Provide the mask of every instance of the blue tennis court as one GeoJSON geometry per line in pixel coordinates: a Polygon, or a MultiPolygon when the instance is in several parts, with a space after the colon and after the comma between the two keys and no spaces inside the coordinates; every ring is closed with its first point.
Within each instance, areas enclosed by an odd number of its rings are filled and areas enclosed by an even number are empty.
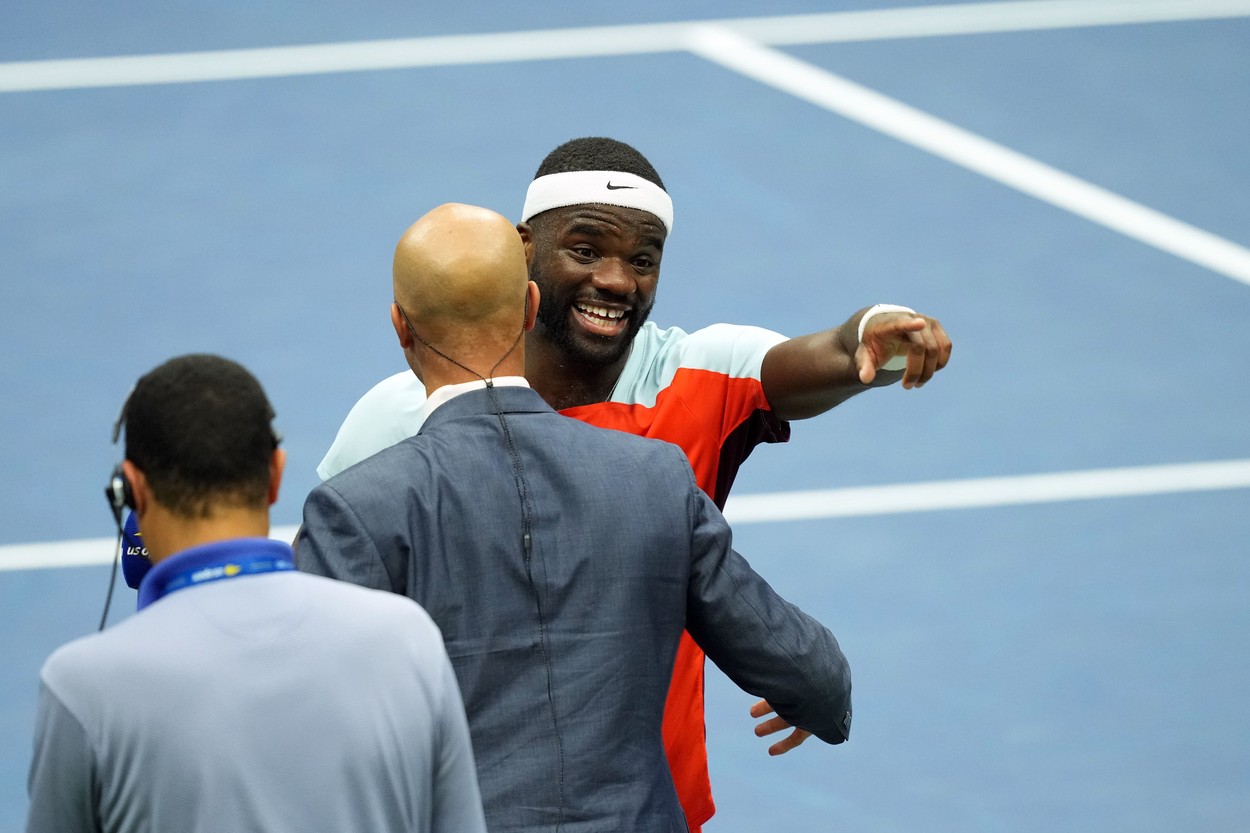
{"type": "MultiPolygon", "coordinates": [[[[281,2],[172,6],[126,2],[11,4],[0,11],[0,384],[6,494],[0,520],[0,830],[22,829],[39,665],[58,646],[97,627],[108,581],[112,520],[100,492],[121,451],[108,443],[115,416],[136,376],[180,352],[217,351],[253,369],[273,399],[291,462],[273,523],[293,527],[322,455],[351,404],[376,381],[404,367],[388,321],[391,253],[401,231],[428,209],[447,200],[483,204],[515,219],[538,161],[572,136],[609,135],[637,146],[662,174],[676,209],[653,321],[687,330],[725,320],[798,335],[833,326],[870,303],[903,303],[940,318],[956,344],[951,364],[921,391],[877,390],[794,427],[790,444],[758,449],[740,474],[729,509],[738,547],[782,593],[824,621],[839,637],[855,671],[856,720],[851,743],[832,748],[815,741],[775,760],[752,732],[751,699],[710,668],[707,726],[717,812],[708,833],[784,830],[959,831],[1245,831],[1250,824],[1250,665],[1243,654],[1250,627],[1250,163],[1250,2],[1239,0],[1051,0],[956,4],[752,2],[418,6],[281,2]]],[[[132,590],[114,596],[113,622],[133,610],[132,590]]]]}

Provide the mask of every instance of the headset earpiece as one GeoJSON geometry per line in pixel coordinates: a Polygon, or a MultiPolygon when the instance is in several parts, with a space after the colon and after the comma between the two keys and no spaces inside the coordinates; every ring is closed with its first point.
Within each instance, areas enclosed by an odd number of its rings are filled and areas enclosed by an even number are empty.
{"type": "MultiPolygon", "coordinates": [[[[104,491],[107,500],[115,520],[118,532],[118,540],[104,606],[98,630],[102,631],[106,624],[113,594],[122,545],[125,534],[122,517],[123,510],[129,508],[133,511],[135,507],[135,500],[133,490],[124,472],[123,467],[120,463],[114,467],[104,491]]],[[[123,404],[112,430],[112,443],[116,446],[126,419],[130,398],[134,391],[132,387],[123,404]]]]}
{"type": "Polygon", "coordinates": [[[135,509],[135,502],[132,488],[120,464],[114,468],[104,492],[119,528],[122,524],[122,510],[128,508],[135,509]]]}

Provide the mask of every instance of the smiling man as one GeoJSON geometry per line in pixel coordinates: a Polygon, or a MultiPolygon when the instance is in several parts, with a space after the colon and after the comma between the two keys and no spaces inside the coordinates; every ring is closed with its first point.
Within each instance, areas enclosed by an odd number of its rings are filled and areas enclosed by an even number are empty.
{"type": "MultiPolygon", "coordinates": [[[[580,138],[560,145],[543,160],[528,190],[518,230],[525,245],[531,278],[542,291],[536,326],[526,338],[526,375],[532,388],[562,414],[598,426],[669,441],[683,448],[701,487],[722,509],[740,466],[758,443],[789,440],[788,420],[819,415],[866,389],[900,382],[906,389],[924,386],[949,360],[952,343],[937,320],[894,305],[865,306],[838,327],[791,339],[758,327],[718,324],[691,333],[650,323],[664,248],[673,228],[673,203],[653,166],[633,146],[608,138],[580,138]]],[[[669,763],[691,830],[697,831],[714,813],[707,763],[703,714],[704,656],[689,635],[680,644],[666,707],[664,737],[669,763]]],[[[412,373],[405,370],[376,385],[352,408],[318,471],[323,480],[417,433],[426,392],[412,373]]],[[[807,733],[796,730],[769,750],[778,755],[802,743],[807,733]]],[[[789,728],[775,717],[755,729],[760,736],[789,728]]],[[[758,718],[770,712],[762,702],[751,711],[758,718]]]]}

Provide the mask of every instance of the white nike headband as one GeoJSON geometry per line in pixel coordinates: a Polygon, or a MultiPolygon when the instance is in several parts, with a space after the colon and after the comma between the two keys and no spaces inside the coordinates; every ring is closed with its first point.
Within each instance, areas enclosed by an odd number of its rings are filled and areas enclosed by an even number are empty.
{"type": "Polygon", "coordinates": [[[538,214],[551,209],[584,204],[602,204],[639,209],[655,214],[671,235],[673,223],[673,203],[666,191],[648,180],[633,174],[610,171],[577,171],[544,175],[533,180],[528,188],[521,218],[522,223],[538,214]]]}

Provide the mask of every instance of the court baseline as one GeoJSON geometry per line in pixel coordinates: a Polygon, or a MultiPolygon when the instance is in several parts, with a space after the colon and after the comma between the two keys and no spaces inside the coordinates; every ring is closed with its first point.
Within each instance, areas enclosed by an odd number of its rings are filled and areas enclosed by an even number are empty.
{"type": "Polygon", "coordinates": [[[1250,16],[1250,0],[1019,0],[1015,2],[971,3],[861,11],[652,24],[606,26],[469,35],[405,38],[279,47],[0,63],[0,93],[230,80],[438,66],[644,54],[686,50],[692,33],[707,26],[731,30],[741,36],[774,46],[860,41],[1227,18],[1250,16]]]}

